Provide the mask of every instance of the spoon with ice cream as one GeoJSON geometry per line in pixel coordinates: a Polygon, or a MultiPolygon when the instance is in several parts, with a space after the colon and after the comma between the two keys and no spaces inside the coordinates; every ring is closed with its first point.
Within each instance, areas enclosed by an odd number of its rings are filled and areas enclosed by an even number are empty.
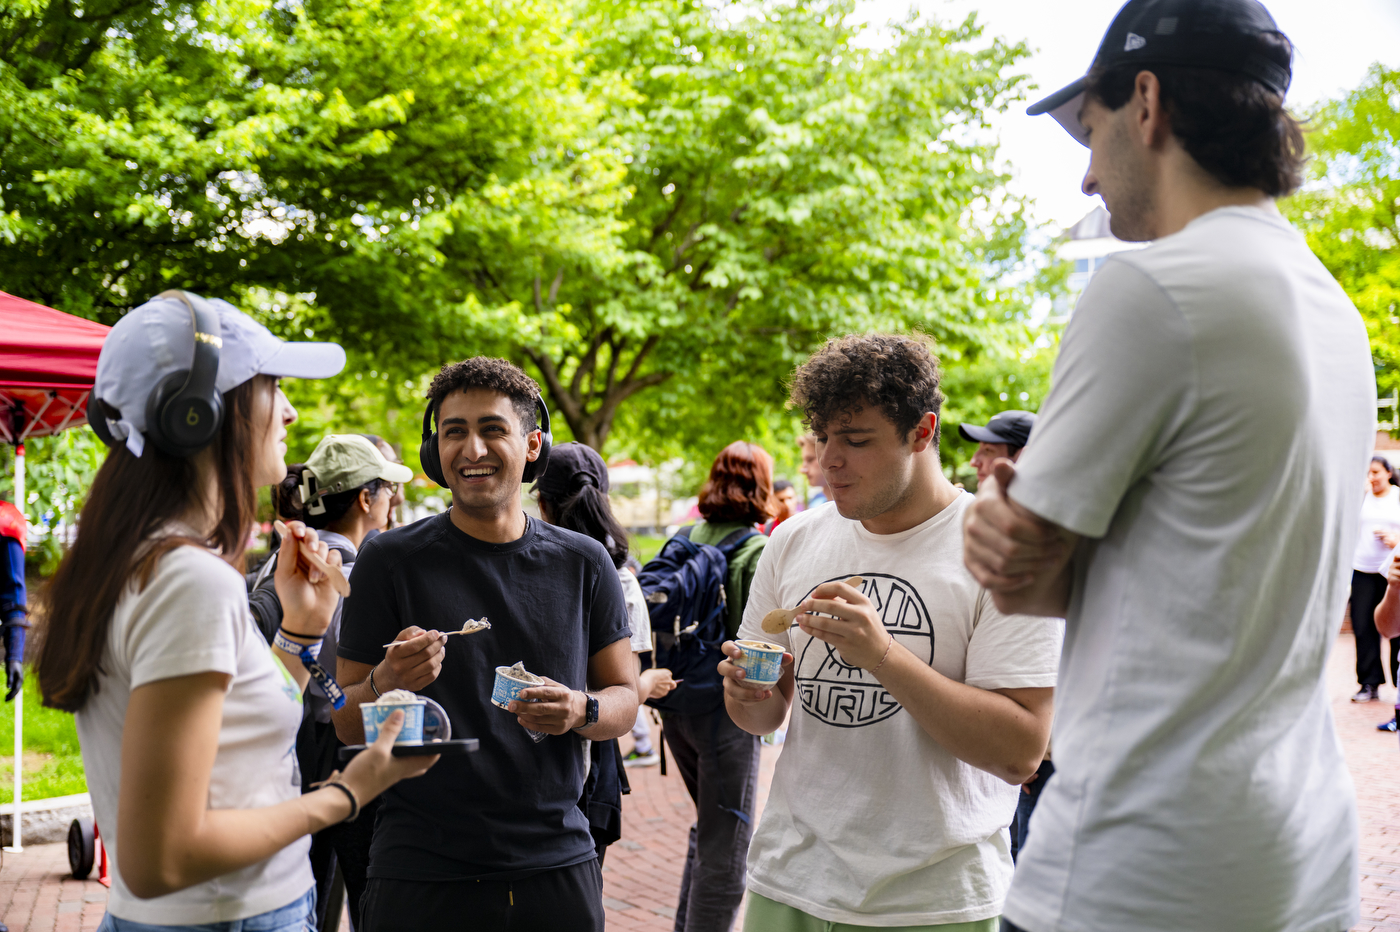
{"type": "MultiPolygon", "coordinates": [[[[774,634],[785,632],[795,625],[796,616],[803,613],[801,609],[793,609],[780,608],[769,611],[763,618],[761,624],[762,630],[767,633],[774,634]]],[[[847,579],[844,583],[858,589],[863,584],[863,577],[855,576],[847,579]]]]}
{"type": "MultiPolygon", "coordinates": [[[[464,622],[462,628],[458,630],[442,633],[444,638],[451,635],[464,635],[477,633],[492,628],[489,622],[485,616],[479,619],[469,619],[464,622]]],[[[381,646],[388,648],[399,642],[395,641],[381,646]]]]}

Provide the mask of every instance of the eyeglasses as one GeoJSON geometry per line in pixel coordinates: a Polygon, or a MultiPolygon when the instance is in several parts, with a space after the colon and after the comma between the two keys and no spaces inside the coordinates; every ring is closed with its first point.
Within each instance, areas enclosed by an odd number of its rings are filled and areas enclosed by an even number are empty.
{"type": "Polygon", "coordinates": [[[400,491],[401,484],[397,482],[386,482],[382,485],[389,490],[391,496],[396,494],[400,491]]]}

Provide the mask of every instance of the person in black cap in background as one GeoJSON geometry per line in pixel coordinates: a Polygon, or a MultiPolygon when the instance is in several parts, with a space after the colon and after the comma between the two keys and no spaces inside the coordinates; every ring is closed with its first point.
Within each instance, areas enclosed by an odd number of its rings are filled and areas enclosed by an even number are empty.
{"type": "Polygon", "coordinates": [[[978,448],[970,462],[976,472],[979,485],[991,474],[993,462],[1002,457],[1016,462],[1028,441],[1036,419],[1035,413],[1010,409],[994,415],[985,426],[960,424],[958,430],[963,439],[978,443],[978,448]]]}
{"type": "MultiPolygon", "coordinates": [[[[995,414],[985,426],[960,424],[958,430],[962,438],[979,444],[970,462],[976,472],[979,487],[992,473],[994,464],[999,458],[1017,462],[1029,438],[1037,416],[1032,412],[1010,410],[995,414]]],[[[1012,862],[1018,860],[1020,848],[1024,845],[1031,815],[1054,769],[1051,757],[1051,748],[1047,747],[1045,756],[1036,772],[1021,788],[1017,809],[1009,827],[1012,862]]]]}
{"type": "Polygon", "coordinates": [[[999,459],[964,520],[966,563],[1003,611],[1068,617],[1053,727],[1056,774],[1042,796],[1003,911],[1008,928],[1038,932],[1237,932],[1341,932],[1360,920],[1356,799],[1331,716],[1324,672],[1347,592],[1358,519],[1357,498],[1374,440],[1375,386],[1366,328],[1354,305],[1273,204],[1300,184],[1304,152],[1302,129],[1284,106],[1293,47],[1256,0],[1130,0],[1112,22],[1087,75],[1028,110],[1050,114],[1091,150],[1083,191],[1102,196],[1116,237],[1153,245],[1111,256],[1089,283],[1067,327],[1031,445],[1016,464],[999,459]]]}

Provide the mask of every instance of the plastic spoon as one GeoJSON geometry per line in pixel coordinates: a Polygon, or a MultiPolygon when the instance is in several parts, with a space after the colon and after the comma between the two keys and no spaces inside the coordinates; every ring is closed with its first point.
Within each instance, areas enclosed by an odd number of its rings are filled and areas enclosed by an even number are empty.
{"type": "MultiPolygon", "coordinates": [[[[799,609],[788,609],[780,608],[772,610],[766,614],[762,620],[761,627],[764,632],[772,634],[781,633],[790,629],[795,623],[796,615],[804,613],[799,609]]],[[[857,588],[863,584],[863,577],[855,576],[844,581],[847,585],[857,588]]]]}
{"type": "MultiPolygon", "coordinates": [[[[351,590],[349,583],[340,569],[331,566],[315,553],[305,541],[298,539],[299,563],[304,562],[309,566],[325,575],[332,588],[343,598],[349,598],[351,590]]],[[[274,528],[279,535],[284,538],[290,535],[290,530],[281,520],[274,521],[274,528]]]]}

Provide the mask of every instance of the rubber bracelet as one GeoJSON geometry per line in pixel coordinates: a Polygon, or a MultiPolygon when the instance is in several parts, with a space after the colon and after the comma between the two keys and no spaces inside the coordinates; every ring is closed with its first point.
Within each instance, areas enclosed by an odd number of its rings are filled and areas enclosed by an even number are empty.
{"type": "Polygon", "coordinates": [[[876,667],[869,671],[873,676],[882,667],[888,658],[889,653],[893,643],[893,637],[890,633],[885,651],[880,662],[878,663],[876,667]]]}
{"type": "Polygon", "coordinates": [[[377,665],[371,669],[368,679],[370,687],[377,699],[378,698],[382,698],[382,694],[375,683],[374,676],[375,670],[377,669],[377,665]]]}
{"type": "Polygon", "coordinates": [[[344,693],[331,675],[320,665],[316,656],[307,645],[298,644],[288,639],[279,628],[272,646],[298,657],[312,679],[321,689],[337,711],[343,707],[346,701],[344,693]]]}
{"type": "Polygon", "coordinates": [[[334,787],[344,793],[351,803],[351,813],[341,822],[352,822],[356,820],[360,812],[361,806],[355,794],[348,786],[336,779],[337,773],[326,780],[312,785],[316,788],[334,787]]]}
{"type": "Polygon", "coordinates": [[[284,626],[279,626],[279,632],[289,637],[301,638],[318,641],[322,641],[326,638],[324,634],[316,635],[298,633],[285,628],[284,626]]]}

